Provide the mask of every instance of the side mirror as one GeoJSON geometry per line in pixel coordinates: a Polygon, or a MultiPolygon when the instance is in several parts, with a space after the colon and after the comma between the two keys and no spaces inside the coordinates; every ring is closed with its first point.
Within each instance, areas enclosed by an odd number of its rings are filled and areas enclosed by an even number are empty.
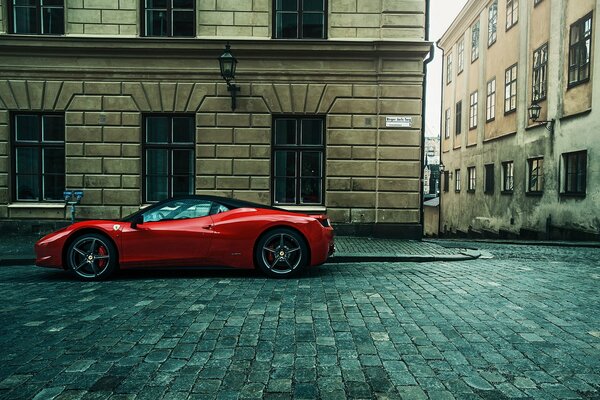
{"type": "Polygon", "coordinates": [[[138,225],[139,225],[143,224],[144,220],[143,219],[143,215],[139,215],[135,217],[131,223],[131,227],[132,229],[136,229],[138,225]]]}

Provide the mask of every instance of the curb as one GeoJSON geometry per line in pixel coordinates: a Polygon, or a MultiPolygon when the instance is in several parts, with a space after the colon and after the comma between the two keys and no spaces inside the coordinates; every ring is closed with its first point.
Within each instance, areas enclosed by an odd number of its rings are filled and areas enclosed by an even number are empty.
{"type": "MultiPolygon", "coordinates": [[[[421,241],[429,243],[436,244],[443,247],[452,248],[452,246],[445,246],[443,242],[447,242],[447,244],[452,244],[453,242],[466,243],[464,242],[481,243],[500,244],[523,245],[529,246],[534,245],[540,246],[559,247],[582,248],[600,248],[600,242],[578,242],[556,241],[517,240],[489,239],[476,239],[472,238],[456,239],[443,239],[424,239],[421,241]]],[[[462,244],[460,248],[465,248],[462,244]]]]}

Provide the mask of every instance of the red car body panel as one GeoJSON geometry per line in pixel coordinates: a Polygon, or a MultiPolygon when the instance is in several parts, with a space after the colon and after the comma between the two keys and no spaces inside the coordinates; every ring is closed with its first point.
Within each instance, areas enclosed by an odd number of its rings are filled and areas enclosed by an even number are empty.
{"type": "Polygon", "coordinates": [[[43,237],[35,245],[36,265],[46,267],[65,268],[66,263],[63,258],[70,239],[83,232],[96,232],[108,236],[114,243],[118,252],[120,268],[186,266],[223,266],[239,268],[254,268],[254,256],[255,246],[261,235],[270,229],[285,227],[296,230],[305,238],[309,250],[311,266],[323,264],[333,252],[334,235],[332,227],[320,223],[328,218],[323,215],[309,215],[289,212],[271,208],[252,208],[247,207],[234,209],[205,217],[142,223],[133,228],[131,222],[123,221],[95,220],[79,222],[43,237]]]}

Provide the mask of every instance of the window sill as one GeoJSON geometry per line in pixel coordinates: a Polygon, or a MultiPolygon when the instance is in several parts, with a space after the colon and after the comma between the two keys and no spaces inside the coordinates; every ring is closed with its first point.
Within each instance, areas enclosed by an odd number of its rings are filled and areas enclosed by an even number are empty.
{"type": "Polygon", "coordinates": [[[467,192],[470,193],[475,193],[475,190],[473,189],[468,189],[467,192]]]}
{"type": "Polygon", "coordinates": [[[272,206],[279,208],[289,211],[298,212],[326,212],[327,210],[326,206],[316,205],[312,206],[308,205],[298,206],[300,205],[279,205],[275,204],[272,206]]]}
{"type": "Polygon", "coordinates": [[[528,191],[524,194],[527,196],[532,197],[539,197],[543,196],[544,191],[528,191]]]}
{"type": "Polygon", "coordinates": [[[18,203],[12,203],[7,206],[10,209],[63,209],[67,206],[63,203],[48,203],[30,202],[32,203],[24,202],[20,202],[18,203]]]}
{"type": "Polygon", "coordinates": [[[569,193],[563,192],[559,194],[562,197],[569,198],[567,197],[578,198],[584,198],[586,197],[586,193],[569,193]]]}
{"type": "Polygon", "coordinates": [[[513,195],[513,190],[505,190],[501,191],[501,194],[504,195],[513,195]]]}

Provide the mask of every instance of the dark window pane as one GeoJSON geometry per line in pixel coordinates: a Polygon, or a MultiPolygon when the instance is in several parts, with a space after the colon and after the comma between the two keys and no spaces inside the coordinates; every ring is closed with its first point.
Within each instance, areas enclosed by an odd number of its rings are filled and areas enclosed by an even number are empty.
{"type": "Polygon", "coordinates": [[[151,175],[168,175],[168,150],[162,149],[148,149],[146,153],[146,174],[151,175]]]}
{"type": "Polygon", "coordinates": [[[64,141],[64,133],[65,127],[64,116],[47,115],[43,117],[42,122],[43,126],[42,135],[42,141],[64,141]]]}
{"type": "Polygon", "coordinates": [[[58,6],[63,7],[64,5],[64,0],[42,0],[42,6],[58,6]]]}
{"type": "Polygon", "coordinates": [[[39,200],[39,179],[38,175],[16,175],[17,200],[39,200]]]}
{"type": "Polygon", "coordinates": [[[24,7],[14,7],[14,29],[15,33],[19,33],[28,34],[37,33],[37,12],[36,8],[24,7]]]}
{"type": "Polygon", "coordinates": [[[173,11],[173,36],[194,36],[194,15],[193,11],[173,11]]]}
{"type": "Polygon", "coordinates": [[[15,115],[15,120],[16,140],[21,141],[39,141],[39,117],[35,115],[15,115]]]}
{"type": "Polygon", "coordinates": [[[301,202],[306,204],[307,203],[315,204],[316,203],[321,203],[321,187],[322,187],[320,178],[302,178],[301,181],[301,202]]]}
{"type": "Polygon", "coordinates": [[[146,0],[146,8],[160,8],[165,9],[167,8],[168,0],[146,0]]]}
{"type": "MultiPolygon", "coordinates": [[[[17,6],[36,6],[37,0],[14,0],[14,5],[17,6]]],[[[10,1],[12,0],[7,0],[10,1]]]]}
{"type": "Polygon", "coordinates": [[[146,30],[148,36],[167,36],[167,11],[157,11],[147,10],[146,15],[147,18],[146,23],[146,30]]]}
{"type": "Polygon", "coordinates": [[[301,163],[302,161],[301,170],[301,177],[322,177],[321,168],[322,163],[321,159],[322,155],[321,152],[301,152],[301,163]]]}
{"type": "Polygon", "coordinates": [[[323,136],[322,133],[322,120],[316,119],[306,119],[301,121],[302,132],[301,133],[301,145],[321,145],[323,136]]]}
{"type": "Polygon", "coordinates": [[[193,194],[193,178],[190,176],[174,176],[172,181],[173,185],[173,196],[181,196],[191,194],[193,194]]]}
{"type": "Polygon", "coordinates": [[[186,117],[174,117],[173,120],[173,143],[194,143],[194,118],[186,117]]]}
{"type": "Polygon", "coordinates": [[[324,11],[324,1],[322,0],[304,0],[303,3],[303,11],[324,11]]]}
{"type": "Polygon", "coordinates": [[[290,119],[279,119],[275,121],[275,144],[296,144],[296,120],[290,119]]]}
{"type": "Polygon", "coordinates": [[[275,151],[275,177],[292,177],[296,176],[296,152],[286,151],[275,151]]]}
{"type": "Polygon", "coordinates": [[[173,0],[172,6],[176,9],[193,9],[194,5],[194,0],[173,0]]]}
{"type": "Polygon", "coordinates": [[[168,198],[168,177],[165,175],[161,176],[146,176],[146,201],[159,201],[168,198]]]}
{"type": "Polygon", "coordinates": [[[16,149],[16,174],[37,174],[39,170],[39,163],[38,165],[39,155],[38,148],[34,147],[20,147],[16,149]]]}
{"type": "Polygon", "coordinates": [[[42,12],[43,19],[42,20],[42,33],[47,34],[64,34],[64,12],[62,8],[44,8],[42,12]]]}
{"type": "Polygon", "coordinates": [[[285,13],[277,12],[276,23],[276,38],[298,38],[297,19],[297,13],[285,13]]]}
{"type": "Polygon", "coordinates": [[[65,188],[65,177],[63,173],[59,175],[45,175],[43,182],[43,200],[63,200],[63,192],[65,188]]]}
{"type": "Polygon", "coordinates": [[[175,175],[193,174],[193,150],[173,150],[173,169],[172,173],[175,175]]]}
{"type": "Polygon", "coordinates": [[[65,152],[64,148],[60,147],[61,148],[45,148],[43,151],[43,173],[53,173],[64,174],[65,170],[65,152]]]}
{"type": "Polygon", "coordinates": [[[275,183],[274,187],[275,195],[275,203],[295,203],[296,195],[296,180],[293,178],[275,178],[275,183]]]}
{"type": "Polygon", "coordinates": [[[297,11],[298,9],[298,0],[277,0],[276,3],[276,10],[279,11],[297,11]]]}
{"type": "Polygon", "coordinates": [[[168,143],[169,134],[170,130],[170,121],[168,117],[148,117],[146,121],[146,139],[147,143],[168,143]]]}
{"type": "Polygon", "coordinates": [[[324,17],[323,13],[304,13],[302,17],[302,38],[323,38],[324,17]]]}

